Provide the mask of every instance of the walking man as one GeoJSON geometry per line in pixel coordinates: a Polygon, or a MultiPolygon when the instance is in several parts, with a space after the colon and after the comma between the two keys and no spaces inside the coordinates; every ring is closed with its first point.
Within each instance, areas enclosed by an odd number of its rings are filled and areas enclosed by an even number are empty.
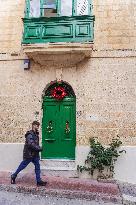
{"type": "Polygon", "coordinates": [[[43,151],[42,150],[42,149],[39,145],[39,127],[40,123],[37,121],[33,121],[32,126],[32,130],[26,132],[25,137],[25,143],[23,153],[23,160],[20,164],[16,171],[11,176],[11,184],[15,184],[16,183],[15,180],[19,172],[20,172],[27,167],[27,165],[31,162],[33,163],[35,167],[35,171],[36,177],[37,186],[44,186],[48,183],[42,181],[40,175],[40,162],[39,164],[40,159],[39,152],[43,151]]]}

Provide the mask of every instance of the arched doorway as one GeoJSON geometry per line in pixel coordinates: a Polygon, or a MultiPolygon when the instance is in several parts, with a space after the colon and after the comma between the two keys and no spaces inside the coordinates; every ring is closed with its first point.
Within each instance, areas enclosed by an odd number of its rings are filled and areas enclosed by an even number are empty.
{"type": "Polygon", "coordinates": [[[76,134],[76,97],[74,92],[71,86],[67,83],[63,81],[60,82],[54,81],[47,86],[44,92],[43,99],[43,104],[42,108],[43,108],[42,130],[42,144],[43,148],[42,155],[42,159],[75,159],[76,134]]]}

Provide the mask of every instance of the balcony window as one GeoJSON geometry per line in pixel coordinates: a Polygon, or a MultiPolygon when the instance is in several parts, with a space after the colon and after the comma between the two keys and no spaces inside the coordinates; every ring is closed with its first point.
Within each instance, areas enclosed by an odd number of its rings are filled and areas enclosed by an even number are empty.
{"type": "Polygon", "coordinates": [[[89,10],[89,4],[88,0],[77,0],[77,15],[89,15],[90,11],[89,10]]]}
{"type": "Polygon", "coordinates": [[[61,16],[72,16],[72,0],[61,0],[61,1],[60,4],[61,2],[60,8],[61,6],[61,16]]]}
{"type": "Polygon", "coordinates": [[[41,5],[41,16],[48,17],[56,17],[57,15],[56,5],[56,1],[54,0],[43,0],[42,4],[41,5]]]}
{"type": "Polygon", "coordinates": [[[40,17],[40,1],[38,0],[30,0],[30,11],[29,16],[32,17],[40,17]]]}
{"type": "Polygon", "coordinates": [[[24,20],[23,18],[24,24],[24,28],[23,43],[29,44],[38,43],[46,43],[51,42],[49,43],[64,42],[93,42],[94,34],[94,17],[91,11],[92,6],[91,4],[91,0],[26,0],[26,14],[24,20]]]}
{"type": "Polygon", "coordinates": [[[48,17],[67,16],[73,16],[90,15],[91,13],[91,0],[25,0],[27,1],[26,16],[31,18],[34,17],[41,17],[39,16],[48,17]]]}

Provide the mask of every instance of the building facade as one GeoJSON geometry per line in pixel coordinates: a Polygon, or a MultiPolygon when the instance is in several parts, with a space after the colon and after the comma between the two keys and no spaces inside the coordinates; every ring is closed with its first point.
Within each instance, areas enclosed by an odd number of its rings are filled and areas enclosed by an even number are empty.
{"type": "Polygon", "coordinates": [[[21,158],[25,131],[31,127],[31,122],[36,119],[41,122],[41,144],[45,148],[41,156],[44,164],[44,159],[63,160],[65,161],[70,160],[75,161],[75,164],[83,164],[89,149],[89,139],[96,136],[102,143],[106,145],[110,143],[113,137],[119,135],[127,152],[120,157],[116,164],[115,171],[115,179],[129,182],[136,183],[136,178],[135,174],[136,166],[136,59],[136,4],[135,0],[120,0],[116,1],[110,0],[97,0],[89,1],[85,0],[68,1],[60,0],[56,1],[22,0],[8,0],[1,1],[0,16],[1,27],[0,30],[0,83],[1,87],[0,92],[0,164],[1,170],[6,170],[10,171],[14,170],[21,158]],[[64,88],[60,91],[67,95],[60,101],[56,99],[53,95],[58,87],[64,88]]]}

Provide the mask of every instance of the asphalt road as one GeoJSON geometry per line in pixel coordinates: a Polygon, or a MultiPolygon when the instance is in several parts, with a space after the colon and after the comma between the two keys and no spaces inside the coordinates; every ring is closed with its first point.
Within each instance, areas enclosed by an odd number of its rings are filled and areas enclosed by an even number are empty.
{"type": "Polygon", "coordinates": [[[71,199],[61,198],[46,196],[48,197],[43,197],[34,195],[18,193],[2,191],[0,191],[0,205],[114,205],[111,203],[107,203],[91,201],[88,201],[76,199],[71,199]]]}

